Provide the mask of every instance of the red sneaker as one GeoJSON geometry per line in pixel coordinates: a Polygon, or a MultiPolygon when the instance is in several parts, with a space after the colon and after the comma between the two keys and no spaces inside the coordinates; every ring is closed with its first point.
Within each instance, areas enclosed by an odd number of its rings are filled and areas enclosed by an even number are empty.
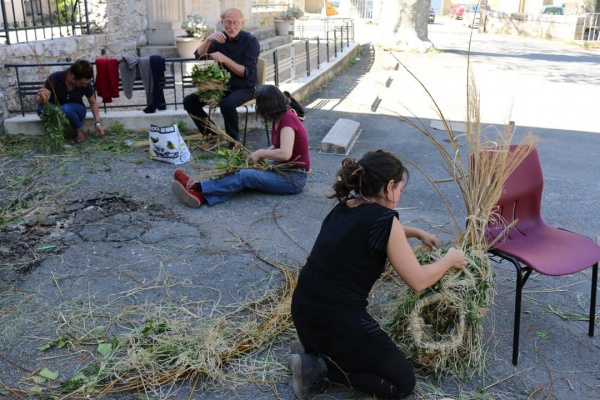
{"type": "Polygon", "coordinates": [[[185,187],[193,190],[194,180],[191,178],[180,169],[176,169],[174,173],[174,180],[179,182],[180,183],[185,187]]]}
{"type": "Polygon", "coordinates": [[[171,188],[172,192],[177,199],[184,204],[190,207],[195,208],[200,208],[204,200],[204,199],[201,193],[195,190],[188,188],[176,180],[177,181],[173,181],[171,188]]]}

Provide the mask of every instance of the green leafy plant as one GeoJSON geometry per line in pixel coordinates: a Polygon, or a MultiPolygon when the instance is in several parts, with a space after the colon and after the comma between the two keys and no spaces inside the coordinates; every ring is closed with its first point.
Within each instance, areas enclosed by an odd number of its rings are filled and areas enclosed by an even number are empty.
{"type": "Polygon", "coordinates": [[[47,154],[57,153],[63,149],[65,127],[69,126],[69,122],[64,113],[59,106],[52,104],[48,104],[44,107],[40,116],[47,136],[44,142],[44,148],[47,154]]]}
{"type": "Polygon", "coordinates": [[[186,17],[182,24],[182,28],[186,31],[187,36],[192,37],[203,39],[212,32],[212,29],[209,27],[207,22],[204,18],[193,12],[186,17]]]}
{"type": "Polygon", "coordinates": [[[127,132],[123,123],[116,121],[118,122],[114,122],[106,129],[107,133],[112,134],[119,135],[123,135],[127,132]]]}
{"type": "Polygon", "coordinates": [[[192,82],[197,88],[200,101],[205,103],[210,107],[217,107],[229,83],[231,76],[229,72],[215,63],[209,63],[203,65],[197,64],[192,67],[191,78],[192,76],[192,82]]]}
{"type": "Polygon", "coordinates": [[[179,120],[178,122],[177,120],[175,124],[177,125],[178,129],[180,132],[184,132],[186,130],[186,126],[187,126],[185,121],[179,120]]]}

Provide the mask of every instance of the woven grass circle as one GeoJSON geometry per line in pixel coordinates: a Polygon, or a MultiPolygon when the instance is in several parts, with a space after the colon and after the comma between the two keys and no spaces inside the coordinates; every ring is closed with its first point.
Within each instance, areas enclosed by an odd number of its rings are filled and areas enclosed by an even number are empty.
{"type": "Polygon", "coordinates": [[[460,299],[448,292],[440,292],[431,294],[419,300],[415,305],[409,316],[409,330],[416,345],[420,350],[426,354],[448,354],[459,347],[463,343],[465,332],[465,316],[461,309],[460,299]]]}

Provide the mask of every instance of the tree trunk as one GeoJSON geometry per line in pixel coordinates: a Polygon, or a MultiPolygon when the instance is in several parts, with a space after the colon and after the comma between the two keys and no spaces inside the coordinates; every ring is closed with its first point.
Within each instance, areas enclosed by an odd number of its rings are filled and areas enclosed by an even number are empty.
{"type": "Polygon", "coordinates": [[[478,31],[481,33],[486,33],[487,15],[488,17],[487,10],[487,0],[480,0],[479,5],[480,19],[478,27],[478,31]]]}
{"type": "Polygon", "coordinates": [[[385,47],[394,49],[411,50],[416,50],[422,52],[426,52],[432,49],[433,45],[428,38],[428,20],[429,16],[430,0],[425,1],[419,0],[394,0],[392,1],[386,1],[383,7],[379,24],[381,33],[381,38],[380,43],[385,47]]]}

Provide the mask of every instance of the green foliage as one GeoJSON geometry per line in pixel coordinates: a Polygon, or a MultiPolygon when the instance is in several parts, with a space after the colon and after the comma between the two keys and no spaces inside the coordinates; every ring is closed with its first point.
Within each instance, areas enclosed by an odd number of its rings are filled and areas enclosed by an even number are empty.
{"type": "Polygon", "coordinates": [[[210,64],[201,65],[197,64],[193,66],[191,74],[192,82],[198,89],[197,93],[201,101],[207,104],[211,107],[216,107],[223,96],[231,77],[230,73],[225,69],[221,67],[216,63],[208,63],[210,64]]]}
{"type": "Polygon", "coordinates": [[[69,122],[64,113],[59,106],[49,103],[44,107],[40,117],[43,123],[44,129],[47,135],[44,145],[44,149],[47,154],[56,153],[63,150],[65,127],[69,126],[69,122]]]}
{"type": "Polygon", "coordinates": [[[216,170],[221,172],[226,175],[240,170],[246,168],[251,168],[253,164],[249,156],[249,152],[244,148],[238,148],[230,149],[223,147],[218,149],[217,154],[219,158],[215,166],[216,170]]]}
{"type": "Polygon", "coordinates": [[[180,132],[184,132],[187,128],[186,126],[186,122],[181,120],[178,121],[177,120],[175,124],[177,125],[178,129],[180,132]]]}
{"type": "Polygon", "coordinates": [[[74,6],[78,0],[63,0],[56,3],[58,16],[59,21],[63,23],[76,19],[78,12],[74,6]]]}
{"type": "Polygon", "coordinates": [[[61,349],[63,348],[70,343],[70,340],[65,338],[58,338],[45,344],[39,347],[38,346],[38,350],[43,352],[53,348],[61,349]]]}
{"type": "Polygon", "coordinates": [[[123,135],[127,132],[123,123],[116,121],[118,122],[114,122],[106,129],[107,133],[117,135],[123,135]]]}
{"type": "Polygon", "coordinates": [[[226,86],[229,83],[231,76],[229,72],[215,63],[210,63],[210,64],[203,66],[197,64],[193,66],[191,75],[192,79],[192,83],[197,86],[207,82],[215,80],[223,82],[226,86]]]}

